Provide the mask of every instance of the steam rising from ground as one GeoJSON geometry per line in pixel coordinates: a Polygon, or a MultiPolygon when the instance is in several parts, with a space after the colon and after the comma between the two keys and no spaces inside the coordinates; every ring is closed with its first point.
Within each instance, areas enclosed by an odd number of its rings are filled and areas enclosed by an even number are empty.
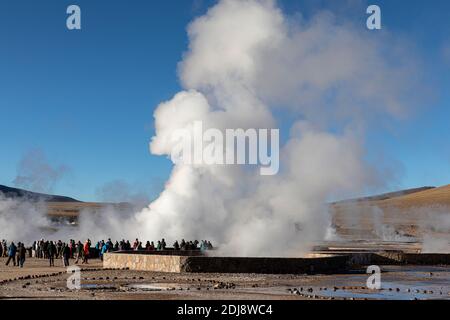
{"type": "Polygon", "coordinates": [[[34,149],[25,154],[18,165],[17,171],[17,175],[13,182],[16,187],[32,190],[36,192],[48,193],[52,191],[55,184],[61,180],[68,171],[68,168],[62,165],[60,166],[52,166],[48,161],[43,151],[39,149],[34,149]]]}
{"type": "Polygon", "coordinates": [[[290,132],[280,151],[280,173],[275,176],[260,176],[258,168],[246,166],[188,165],[176,164],[164,190],[157,199],[136,215],[120,216],[113,210],[105,210],[94,218],[83,214],[78,236],[154,239],[208,239],[221,248],[220,254],[251,256],[286,256],[306,253],[314,241],[322,240],[332,233],[327,201],[335,197],[351,194],[383,183],[384,177],[365,161],[363,134],[364,128],[385,117],[404,115],[409,104],[406,93],[412,86],[410,72],[414,73],[409,55],[388,36],[370,36],[363,26],[338,22],[330,12],[322,12],[308,20],[296,15],[297,20],[285,15],[272,0],[223,0],[188,26],[189,48],[179,66],[179,76],[184,89],[170,100],[160,104],[154,113],[156,133],[150,145],[152,154],[170,156],[174,147],[173,134],[178,129],[192,130],[194,121],[202,121],[204,128],[231,129],[269,129],[290,126],[290,132]],[[288,114],[289,121],[280,119],[282,114],[288,114]]]}
{"type": "Polygon", "coordinates": [[[137,207],[120,205],[109,205],[96,209],[88,208],[82,211],[79,218],[79,225],[75,227],[69,224],[63,225],[56,221],[52,221],[47,214],[47,204],[44,202],[35,202],[16,199],[6,198],[0,192],[0,239],[5,239],[9,241],[23,242],[29,247],[33,242],[42,238],[56,241],[61,240],[68,243],[69,239],[83,240],[90,238],[93,242],[98,240],[111,238],[117,240],[124,238],[131,239],[135,236],[135,232],[136,222],[134,218],[137,207]]]}
{"type": "MultiPolygon", "coordinates": [[[[205,127],[223,129],[230,128],[276,128],[280,126],[279,111],[287,112],[294,121],[291,125],[290,135],[280,152],[280,174],[272,177],[259,176],[256,169],[243,166],[175,165],[169,181],[158,199],[137,215],[141,234],[146,237],[187,238],[208,238],[219,244],[224,255],[296,255],[306,252],[314,240],[323,240],[330,225],[328,209],[325,203],[332,196],[354,192],[381,182],[376,171],[365,162],[361,128],[367,125],[366,114],[373,119],[384,115],[399,116],[405,114],[405,92],[411,84],[408,75],[408,56],[402,54],[402,59],[386,54],[386,45],[367,34],[362,26],[338,23],[331,13],[321,13],[310,20],[294,21],[277,7],[275,1],[239,0],[223,0],[189,25],[189,49],[179,67],[179,75],[185,90],[176,94],[172,100],[162,103],[155,112],[156,134],[151,143],[151,152],[157,155],[170,155],[174,147],[173,134],[178,129],[192,130],[193,121],[201,120],[205,127]],[[389,64],[389,58],[397,62],[395,66],[389,64]]],[[[393,49],[396,44],[383,38],[393,49]]]]}
{"type": "Polygon", "coordinates": [[[45,204],[41,203],[33,203],[4,198],[0,192],[0,231],[1,229],[0,237],[3,239],[7,239],[11,241],[31,241],[31,239],[40,239],[42,235],[39,226],[43,226],[44,227],[49,225],[49,221],[46,216],[45,204]]]}

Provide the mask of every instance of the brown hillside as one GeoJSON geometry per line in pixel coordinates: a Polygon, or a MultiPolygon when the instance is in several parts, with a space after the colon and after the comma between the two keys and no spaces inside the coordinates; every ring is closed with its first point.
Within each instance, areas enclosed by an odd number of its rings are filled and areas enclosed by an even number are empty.
{"type": "MultiPolygon", "coordinates": [[[[359,201],[348,201],[332,204],[333,222],[336,228],[338,234],[344,237],[360,239],[367,239],[380,237],[380,234],[387,230],[386,225],[393,233],[390,237],[395,238],[395,235],[404,235],[410,237],[422,238],[424,234],[434,230],[440,229],[440,221],[444,221],[450,214],[450,185],[393,197],[381,200],[359,201]]],[[[445,235],[445,230],[438,232],[445,235]]]]}

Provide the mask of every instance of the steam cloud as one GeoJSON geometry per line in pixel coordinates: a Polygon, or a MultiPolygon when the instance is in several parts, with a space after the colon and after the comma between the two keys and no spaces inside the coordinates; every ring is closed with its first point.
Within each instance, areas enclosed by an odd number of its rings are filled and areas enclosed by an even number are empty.
{"type": "Polygon", "coordinates": [[[61,165],[56,167],[51,165],[48,161],[43,151],[39,149],[35,149],[25,154],[18,165],[17,175],[13,182],[15,186],[39,192],[48,193],[52,191],[55,184],[63,178],[68,171],[67,167],[61,165]]]}
{"type": "Polygon", "coordinates": [[[45,205],[41,203],[31,203],[24,201],[19,201],[12,199],[7,199],[0,192],[0,222],[1,238],[16,241],[34,241],[31,239],[40,239],[42,236],[40,227],[44,227],[49,225],[49,222],[45,214],[45,205]]]}
{"type": "Polygon", "coordinates": [[[331,13],[321,13],[309,20],[295,21],[280,10],[275,1],[239,0],[223,0],[188,26],[189,48],[179,66],[179,75],[185,90],[176,94],[172,100],[161,103],[155,111],[156,133],[151,142],[151,152],[157,155],[170,155],[174,144],[171,138],[176,129],[192,130],[193,121],[201,120],[204,126],[224,130],[228,128],[277,128],[280,122],[277,111],[286,112],[296,121],[292,124],[289,137],[280,152],[280,173],[273,177],[261,177],[250,167],[175,164],[169,181],[158,199],[137,215],[140,233],[144,237],[177,239],[208,238],[219,244],[222,254],[235,255],[298,255],[306,252],[314,241],[323,240],[329,231],[330,221],[326,201],[332,196],[354,192],[381,182],[377,177],[377,171],[365,162],[361,136],[368,117],[403,116],[406,112],[405,92],[412,86],[407,70],[411,70],[408,57],[402,52],[402,59],[393,56],[402,50],[385,51],[387,44],[393,49],[397,45],[386,37],[382,39],[368,36],[363,27],[337,21],[331,13]],[[394,66],[389,63],[390,58],[398,63],[394,66]]]}
{"type": "Polygon", "coordinates": [[[149,202],[149,198],[147,194],[143,191],[137,190],[134,185],[132,185],[125,181],[121,180],[115,180],[109,182],[105,184],[101,187],[96,190],[97,197],[102,201],[111,203],[124,202],[130,204],[138,210],[139,210],[146,206],[149,202]]]}

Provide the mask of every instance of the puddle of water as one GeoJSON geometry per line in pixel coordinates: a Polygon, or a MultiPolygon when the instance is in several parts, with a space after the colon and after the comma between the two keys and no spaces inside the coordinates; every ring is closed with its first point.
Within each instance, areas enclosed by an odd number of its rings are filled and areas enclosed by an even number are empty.
{"type": "Polygon", "coordinates": [[[100,290],[109,289],[113,289],[117,288],[113,285],[103,284],[96,284],[90,283],[84,284],[82,282],[81,286],[81,289],[90,290],[100,290]]]}
{"type": "Polygon", "coordinates": [[[140,290],[145,291],[162,291],[164,288],[159,287],[154,285],[144,284],[136,284],[134,285],[127,285],[126,287],[130,289],[140,290]]]}
{"type": "MultiPolygon", "coordinates": [[[[363,299],[394,300],[415,300],[413,299],[428,300],[436,299],[443,300],[450,300],[450,269],[447,267],[413,267],[384,267],[383,265],[381,279],[382,290],[372,290],[365,288],[368,275],[364,274],[357,275],[357,274],[334,276],[321,279],[312,286],[308,283],[295,285],[298,288],[303,287],[305,291],[301,292],[306,295],[315,295],[319,297],[340,299],[344,298],[363,299]],[[307,292],[305,288],[313,288],[313,292],[307,292]],[[340,288],[334,292],[333,287],[340,288]],[[318,290],[321,288],[328,288],[328,290],[318,290]],[[349,287],[359,287],[350,289],[349,287]],[[342,287],[348,288],[343,290],[342,287]]],[[[290,294],[288,289],[294,289],[294,287],[281,287],[276,287],[255,289],[245,288],[246,291],[274,293],[273,292],[290,294]]]]}
{"type": "Polygon", "coordinates": [[[154,283],[150,284],[129,284],[125,286],[127,288],[136,290],[147,291],[164,291],[175,290],[180,288],[184,289],[188,286],[175,283],[154,283]]]}

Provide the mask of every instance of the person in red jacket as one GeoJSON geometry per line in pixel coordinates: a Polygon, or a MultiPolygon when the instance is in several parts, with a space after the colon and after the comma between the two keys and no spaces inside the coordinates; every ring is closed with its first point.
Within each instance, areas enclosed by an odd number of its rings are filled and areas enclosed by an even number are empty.
{"type": "Polygon", "coordinates": [[[89,240],[87,240],[84,245],[83,248],[83,259],[82,264],[88,264],[88,260],[90,251],[90,244],[89,240]]]}

